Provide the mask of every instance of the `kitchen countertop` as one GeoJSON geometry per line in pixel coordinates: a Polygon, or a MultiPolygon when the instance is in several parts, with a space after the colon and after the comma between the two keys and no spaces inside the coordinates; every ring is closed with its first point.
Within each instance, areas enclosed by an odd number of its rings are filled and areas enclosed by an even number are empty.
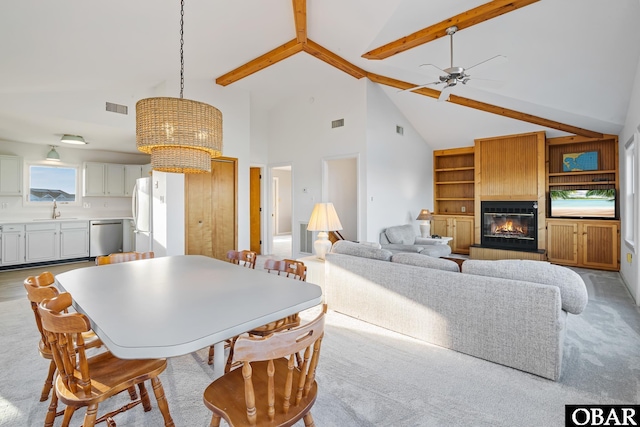
{"type": "Polygon", "coordinates": [[[93,216],[87,217],[59,217],[55,219],[51,218],[41,218],[43,217],[35,218],[4,218],[0,219],[0,225],[17,224],[27,224],[36,223],[57,222],[80,221],[103,220],[130,220],[133,218],[130,216],[109,216],[105,217],[93,216]]]}

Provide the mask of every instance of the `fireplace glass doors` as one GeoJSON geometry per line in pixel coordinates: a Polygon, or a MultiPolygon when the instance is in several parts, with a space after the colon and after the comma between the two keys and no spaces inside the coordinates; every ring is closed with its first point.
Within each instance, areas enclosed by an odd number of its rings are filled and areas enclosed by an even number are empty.
{"type": "Polygon", "coordinates": [[[482,229],[481,246],[500,249],[532,251],[537,251],[537,203],[533,202],[511,201],[491,201],[481,203],[482,219],[482,229]]]}

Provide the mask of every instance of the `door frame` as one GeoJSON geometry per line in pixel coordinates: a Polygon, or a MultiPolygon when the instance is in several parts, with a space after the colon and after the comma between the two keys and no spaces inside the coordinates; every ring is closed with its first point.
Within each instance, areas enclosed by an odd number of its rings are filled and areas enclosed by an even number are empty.
{"type": "Polygon", "coordinates": [[[273,220],[265,221],[266,225],[266,238],[264,241],[265,245],[263,245],[265,252],[269,254],[272,253],[273,245],[273,239],[276,233],[275,234],[273,215],[274,215],[273,208],[275,201],[272,186],[274,175],[273,170],[276,168],[280,168],[286,166],[290,166],[291,180],[291,245],[292,257],[297,253],[297,243],[296,239],[298,234],[294,226],[295,210],[295,177],[293,165],[293,162],[280,162],[278,163],[273,163],[268,165],[267,170],[267,179],[270,184],[266,186],[267,191],[267,206],[268,212],[266,212],[267,217],[273,220]]]}

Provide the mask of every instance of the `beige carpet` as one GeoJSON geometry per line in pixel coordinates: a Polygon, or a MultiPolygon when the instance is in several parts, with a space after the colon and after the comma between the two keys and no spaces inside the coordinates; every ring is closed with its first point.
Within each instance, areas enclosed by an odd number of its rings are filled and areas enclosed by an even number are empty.
{"type": "MultiPolygon", "coordinates": [[[[557,383],[509,368],[414,340],[330,311],[318,371],[319,396],[312,412],[318,427],[337,426],[564,426],[564,404],[639,403],[640,399],[640,314],[616,273],[577,269],[587,284],[591,302],[580,316],[569,315],[562,377],[557,383]]],[[[0,302],[0,426],[41,426],[48,405],[37,401],[48,364],[37,355],[36,346],[38,337],[28,303],[25,299],[0,302]]],[[[206,362],[207,350],[203,350],[189,355],[170,359],[167,371],[161,375],[176,426],[208,426],[209,413],[202,403],[202,392],[211,380],[212,370],[206,362]]],[[[117,426],[161,426],[161,416],[154,403],[154,409],[147,414],[138,408],[116,417],[117,426]]],[[[316,312],[312,310],[303,318],[310,319],[316,312]]],[[[80,425],[80,417],[76,416],[73,425],[80,425]]]]}

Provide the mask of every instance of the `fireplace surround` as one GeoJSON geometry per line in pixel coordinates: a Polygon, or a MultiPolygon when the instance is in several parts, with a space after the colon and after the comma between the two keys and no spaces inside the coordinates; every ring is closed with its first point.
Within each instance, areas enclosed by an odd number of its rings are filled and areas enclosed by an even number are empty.
{"type": "Polygon", "coordinates": [[[538,206],[536,201],[481,201],[481,208],[482,231],[481,236],[481,246],[489,248],[525,251],[538,251],[538,206]]]}

